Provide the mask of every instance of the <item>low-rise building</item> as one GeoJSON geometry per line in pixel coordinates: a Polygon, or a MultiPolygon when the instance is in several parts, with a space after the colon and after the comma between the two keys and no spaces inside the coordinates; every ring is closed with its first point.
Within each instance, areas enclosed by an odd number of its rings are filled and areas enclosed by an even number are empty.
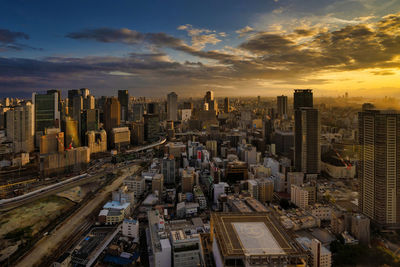
{"type": "Polygon", "coordinates": [[[101,210],[98,216],[98,220],[99,222],[104,224],[111,225],[119,223],[123,221],[124,217],[124,213],[122,210],[114,209],[104,209],[102,210],[101,210]]]}
{"type": "Polygon", "coordinates": [[[170,231],[170,240],[172,245],[173,257],[173,266],[188,267],[199,266],[200,262],[200,240],[198,234],[191,235],[187,235],[183,230],[179,230],[175,231],[170,231]]]}
{"type": "Polygon", "coordinates": [[[122,225],[122,235],[128,237],[135,238],[133,239],[138,239],[139,237],[139,223],[137,220],[129,219],[124,219],[122,225]]]}
{"type": "Polygon", "coordinates": [[[126,187],[127,185],[128,190],[134,192],[136,198],[138,198],[143,195],[143,194],[145,190],[145,180],[143,177],[135,175],[133,175],[126,178],[123,183],[126,187]]]}
{"type": "Polygon", "coordinates": [[[204,210],[205,209],[207,208],[207,201],[205,197],[203,192],[199,186],[194,186],[193,192],[194,194],[194,198],[196,202],[198,202],[200,209],[204,210]]]}
{"type": "Polygon", "coordinates": [[[113,128],[111,132],[111,147],[114,148],[118,148],[129,145],[130,143],[130,135],[131,135],[130,131],[128,127],[120,127],[116,128],[113,128]]]}

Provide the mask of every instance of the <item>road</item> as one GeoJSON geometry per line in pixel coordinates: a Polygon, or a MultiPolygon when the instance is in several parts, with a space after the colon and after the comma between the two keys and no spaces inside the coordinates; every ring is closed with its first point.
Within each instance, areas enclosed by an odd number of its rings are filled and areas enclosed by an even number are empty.
{"type": "Polygon", "coordinates": [[[136,165],[132,167],[127,167],[123,170],[123,174],[112,182],[112,183],[104,188],[91,200],[85,205],[84,205],[69,218],[65,221],[50,235],[44,237],[37,243],[34,246],[15,266],[21,267],[30,266],[39,266],[41,259],[50,254],[65,240],[67,240],[71,233],[84,222],[88,214],[89,214],[96,210],[109,196],[110,192],[117,190],[120,186],[126,177],[141,169],[139,165],[136,165]]]}

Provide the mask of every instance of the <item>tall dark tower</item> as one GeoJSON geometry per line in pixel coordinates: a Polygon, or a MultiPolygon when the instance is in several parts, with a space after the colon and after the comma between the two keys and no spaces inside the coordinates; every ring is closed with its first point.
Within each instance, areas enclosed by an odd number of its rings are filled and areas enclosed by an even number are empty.
{"type": "Polygon", "coordinates": [[[113,128],[119,127],[120,123],[120,118],[121,114],[120,110],[121,110],[120,104],[117,98],[113,97],[111,98],[107,98],[104,105],[104,127],[107,132],[107,136],[111,136],[110,133],[113,128]]]}
{"type": "Polygon", "coordinates": [[[288,110],[288,97],[283,95],[281,96],[277,96],[277,107],[278,115],[281,117],[287,116],[288,110]]]}
{"type": "Polygon", "coordinates": [[[225,97],[224,102],[224,113],[229,113],[230,108],[230,104],[229,99],[228,97],[225,97]]]}
{"type": "Polygon", "coordinates": [[[294,138],[294,166],[296,171],[303,172],[307,174],[316,174],[320,173],[321,158],[320,137],[320,118],[318,110],[313,108],[313,94],[311,89],[301,90],[296,89],[294,93],[294,113],[295,117],[294,138]]]}
{"type": "Polygon", "coordinates": [[[372,110],[365,110],[359,113],[358,121],[359,123],[359,164],[358,168],[359,188],[359,208],[361,212],[381,226],[386,227],[400,227],[400,133],[400,114],[394,111],[372,110]]]}
{"type": "Polygon", "coordinates": [[[128,116],[129,112],[128,108],[129,104],[129,94],[128,90],[118,90],[118,101],[120,102],[121,110],[121,120],[125,121],[128,120],[128,116]]]}
{"type": "Polygon", "coordinates": [[[294,109],[296,109],[302,107],[306,107],[313,108],[313,94],[311,89],[295,89],[294,96],[294,109]]]}

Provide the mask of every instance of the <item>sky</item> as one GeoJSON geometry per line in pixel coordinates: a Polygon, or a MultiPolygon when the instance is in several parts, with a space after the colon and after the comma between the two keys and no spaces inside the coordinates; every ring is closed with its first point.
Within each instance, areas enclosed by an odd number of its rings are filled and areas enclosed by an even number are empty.
{"type": "Polygon", "coordinates": [[[94,95],[114,95],[118,89],[126,89],[134,96],[162,97],[172,90],[183,96],[201,97],[206,90],[214,90],[216,97],[231,96],[273,96],[283,94],[291,94],[294,88],[313,88],[315,96],[336,96],[341,95],[377,97],[382,96],[400,97],[400,0],[394,0],[207,0],[197,1],[179,0],[142,1],[124,0],[102,1],[60,1],[2,0],[0,11],[0,95],[21,96],[49,89],[67,89],[89,88],[94,95]]]}

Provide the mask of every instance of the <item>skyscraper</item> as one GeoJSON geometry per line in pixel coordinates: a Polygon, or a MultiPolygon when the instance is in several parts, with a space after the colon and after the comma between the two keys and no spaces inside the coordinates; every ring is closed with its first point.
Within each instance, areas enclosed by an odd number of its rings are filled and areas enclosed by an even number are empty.
{"type": "Polygon", "coordinates": [[[377,223],[382,226],[389,226],[400,227],[400,167],[400,115],[398,112],[377,110],[365,110],[359,113],[359,143],[360,147],[359,151],[360,155],[360,159],[358,171],[359,183],[359,207],[361,212],[377,223]]]}
{"type": "Polygon", "coordinates": [[[82,96],[78,95],[79,96],[74,96],[72,100],[73,101],[72,110],[72,118],[77,121],[79,122],[80,118],[80,114],[83,108],[83,100],[82,96]]]}
{"type": "Polygon", "coordinates": [[[209,107],[204,109],[204,110],[215,111],[216,114],[218,111],[218,103],[216,99],[214,99],[214,92],[212,91],[207,91],[205,96],[204,99],[204,105],[209,107]]]}
{"type": "Polygon", "coordinates": [[[317,109],[309,108],[299,108],[295,110],[295,125],[294,130],[295,136],[294,143],[295,147],[294,152],[294,165],[296,170],[299,171],[310,174],[318,174],[320,171],[320,155],[321,151],[320,146],[320,117],[319,113],[317,109]]]}
{"type": "Polygon", "coordinates": [[[205,97],[205,102],[208,103],[214,100],[214,92],[212,91],[207,91],[205,97]]]}
{"type": "Polygon", "coordinates": [[[225,97],[224,102],[224,113],[229,113],[230,107],[229,98],[227,97],[225,97]]]}
{"type": "Polygon", "coordinates": [[[277,105],[278,115],[281,117],[287,116],[288,110],[288,100],[287,96],[281,95],[283,96],[277,96],[277,105]]]}
{"type": "Polygon", "coordinates": [[[35,117],[35,132],[44,132],[46,128],[54,127],[59,128],[60,119],[59,100],[59,96],[58,92],[50,92],[50,91],[45,94],[41,94],[33,93],[32,96],[32,100],[35,111],[34,113],[35,117]]]}
{"type": "Polygon", "coordinates": [[[70,117],[66,117],[65,121],[63,122],[65,126],[64,125],[63,129],[65,133],[64,138],[65,136],[65,142],[64,144],[67,149],[70,145],[75,148],[80,146],[81,145],[79,133],[79,122],[76,120],[70,117]]]}
{"type": "Polygon", "coordinates": [[[307,107],[312,108],[313,106],[313,94],[311,89],[295,89],[294,96],[294,109],[296,109],[302,107],[307,107]]]}
{"type": "Polygon", "coordinates": [[[121,120],[124,121],[128,120],[129,108],[128,110],[129,102],[129,94],[128,90],[118,90],[118,101],[120,102],[121,110],[121,120]]]}
{"type": "Polygon", "coordinates": [[[144,135],[145,141],[152,142],[157,141],[159,137],[160,131],[160,122],[158,114],[146,114],[142,117],[144,117],[144,135]]]}
{"type": "Polygon", "coordinates": [[[171,92],[171,93],[167,95],[167,120],[173,121],[177,121],[178,119],[178,112],[177,99],[178,97],[176,93],[175,92],[171,92]]]}
{"type": "Polygon", "coordinates": [[[134,104],[133,105],[133,121],[141,121],[143,117],[144,111],[144,103],[136,103],[134,104]]]}
{"type": "Polygon", "coordinates": [[[162,161],[161,170],[162,173],[164,177],[164,183],[169,184],[175,184],[176,169],[175,164],[175,160],[173,156],[171,155],[168,157],[164,157],[162,161]]]}
{"type": "Polygon", "coordinates": [[[120,110],[121,110],[120,104],[117,98],[113,97],[110,98],[107,98],[104,104],[104,109],[103,107],[104,113],[104,129],[107,131],[107,135],[110,136],[112,128],[119,127],[120,123],[121,114],[120,110]]]}
{"type": "Polygon", "coordinates": [[[81,88],[79,91],[81,96],[85,99],[86,98],[90,95],[90,90],[87,88],[81,88]]]}
{"type": "Polygon", "coordinates": [[[71,89],[73,90],[68,90],[68,107],[72,109],[73,105],[73,99],[75,96],[79,96],[80,95],[80,91],[76,89],[71,89]]]}
{"type": "Polygon", "coordinates": [[[100,113],[98,109],[86,109],[81,112],[80,126],[80,133],[81,143],[84,143],[85,138],[88,131],[98,131],[99,129],[99,119],[100,113]]]}
{"type": "Polygon", "coordinates": [[[32,152],[34,149],[34,108],[30,101],[19,106],[15,107],[11,109],[6,112],[7,123],[7,127],[6,131],[8,140],[12,141],[13,145],[13,153],[26,152],[32,152]]]}
{"type": "Polygon", "coordinates": [[[95,109],[95,97],[92,95],[88,95],[87,97],[83,99],[83,108],[86,109],[95,109]]]}

